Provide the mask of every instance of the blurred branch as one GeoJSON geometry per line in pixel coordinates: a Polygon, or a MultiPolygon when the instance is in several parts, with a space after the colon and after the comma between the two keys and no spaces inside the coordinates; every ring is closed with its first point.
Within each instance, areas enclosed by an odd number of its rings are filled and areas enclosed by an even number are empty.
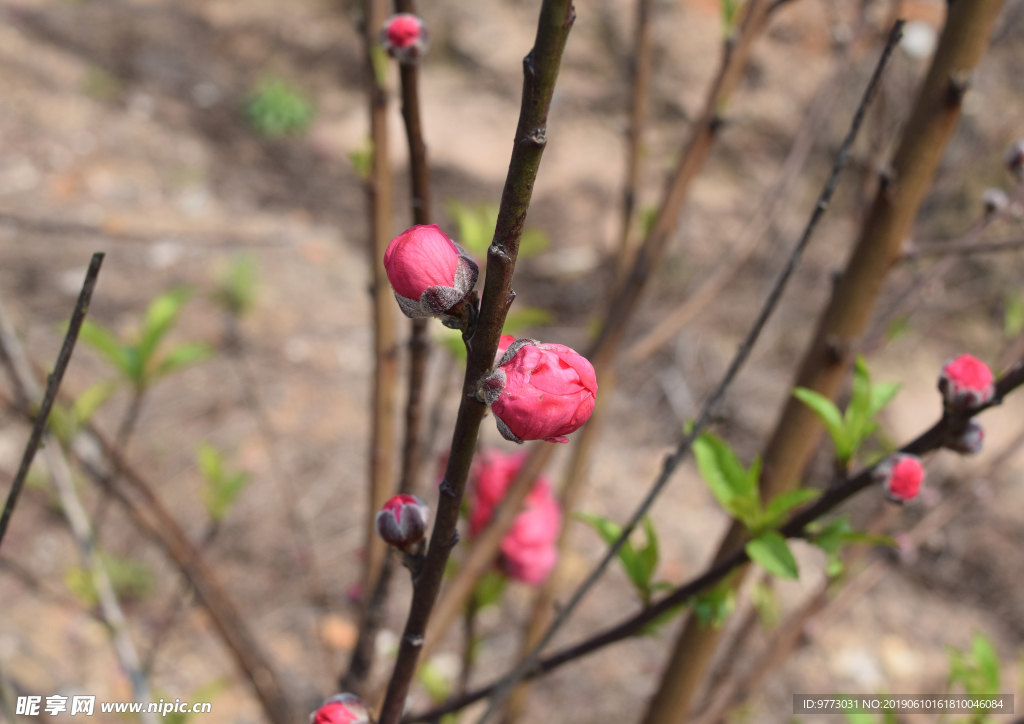
{"type": "Polygon", "coordinates": [[[981,243],[963,242],[935,243],[924,245],[916,245],[904,252],[900,259],[901,262],[926,256],[970,256],[976,254],[990,253],[1019,250],[1024,247],[1024,238],[1016,238],[1007,240],[981,243]]]}
{"type": "Polygon", "coordinates": [[[466,333],[467,363],[459,410],[439,499],[433,531],[423,566],[414,586],[413,598],[394,669],[380,715],[380,724],[396,724],[400,719],[448,558],[455,541],[460,509],[479,430],[486,408],[473,394],[478,380],[492,367],[506,314],[514,298],[512,279],[525,220],[546,141],[546,122],[564,47],[576,14],[569,0],[543,0],[534,47],[523,61],[524,79],[521,109],[493,241],[488,250],[485,285],[475,330],[466,333]]]}
{"type": "MultiPolygon", "coordinates": [[[[429,351],[428,319],[412,319],[409,344],[408,394],[405,413],[405,435],[402,451],[402,462],[398,493],[414,494],[423,454],[422,439],[423,395],[429,351]]],[[[431,224],[430,183],[425,144],[423,139],[419,97],[419,67],[413,63],[400,63],[400,70],[403,117],[409,150],[411,187],[410,194],[413,223],[419,225],[431,224]]],[[[377,633],[382,623],[389,585],[394,566],[393,556],[386,554],[377,581],[364,606],[356,645],[353,650],[346,673],[340,680],[340,689],[360,694],[371,671],[377,633]]],[[[416,14],[415,0],[395,0],[395,12],[416,14]]]]}
{"type": "MultiPolygon", "coordinates": [[[[678,587],[671,593],[618,624],[581,642],[534,662],[521,676],[535,678],[611,644],[640,634],[646,626],[677,606],[684,605],[696,595],[723,579],[731,572],[750,560],[741,545],[737,550],[713,564],[700,575],[678,587]]],[[[1024,384],[1024,359],[999,380],[994,399],[977,408],[944,415],[925,432],[901,448],[902,452],[920,456],[943,447],[946,441],[962,433],[969,420],[992,406],[999,405],[1006,396],[1024,384]]],[[[861,491],[876,484],[873,475],[876,466],[870,466],[856,475],[829,489],[813,503],[797,512],[778,532],[788,538],[806,537],[808,525],[824,516],[861,491]]],[[[494,697],[509,677],[507,676],[494,683],[471,692],[430,711],[404,718],[403,724],[434,721],[446,714],[460,710],[486,697],[494,697]]]]}
{"type": "MultiPolygon", "coordinates": [[[[133,697],[138,701],[151,701],[150,689],[140,665],[139,657],[127,629],[127,622],[110,580],[85,509],[75,489],[70,470],[60,445],[47,431],[47,421],[88,309],[104,257],[104,253],[95,253],[92,258],[54,370],[49,377],[45,396],[37,385],[27,357],[0,302],[0,348],[13,386],[28,404],[29,409],[39,405],[39,411],[35,416],[32,432],[0,523],[0,539],[5,530],[36,450],[42,441],[44,458],[60,500],[61,508],[70,528],[94,589],[103,619],[107,625],[116,655],[131,684],[133,697]]],[[[155,716],[146,711],[139,715],[145,724],[155,724],[155,716]]]]}
{"type": "Polygon", "coordinates": [[[0,520],[0,544],[4,537],[36,452],[46,432],[48,419],[87,312],[104,257],[104,253],[94,253],[92,258],[67,331],[53,371],[49,376],[45,395],[40,395],[32,382],[32,374],[13,327],[0,306],[0,347],[15,386],[21,389],[21,395],[39,406],[18,470],[12,482],[0,520]]]}
{"type": "MultiPolygon", "coordinates": [[[[599,564],[573,594],[568,603],[560,609],[545,634],[529,654],[503,681],[493,697],[488,711],[495,709],[517,681],[533,669],[541,651],[568,618],[587,592],[593,587],[658,497],[695,440],[709,424],[714,410],[720,402],[745,363],[772,313],[773,313],[819,222],[828,208],[869,103],[880,80],[887,62],[902,32],[902,24],[898,23],[893,29],[835,160],[831,173],[820,194],[809,221],[769,294],[754,323],[733,359],[722,380],[705,404],[693,427],[663,464],[661,473],[623,529],[618,539],[609,549],[599,564]]],[[[620,335],[606,338],[603,334],[601,339],[620,339],[620,335]]],[[[484,722],[489,714],[485,713],[479,723],[484,722]]]]}
{"type": "MultiPolygon", "coordinates": [[[[985,51],[992,28],[1002,6],[1002,0],[981,0],[951,5],[945,28],[891,166],[882,173],[880,186],[857,243],[804,356],[793,386],[805,387],[834,400],[845,379],[857,340],[864,334],[883,285],[932,180],[947,143],[957,123],[970,76],[985,51]]],[[[687,719],[694,694],[717,647],[720,631],[702,628],[692,615],[685,624],[642,724],[676,724],[687,719]]],[[[760,484],[761,496],[766,502],[799,484],[801,473],[819,443],[823,427],[813,412],[797,399],[789,395],[764,455],[764,471],[760,484]]],[[[733,554],[746,536],[742,526],[733,523],[713,559],[719,562],[733,554]]],[[[739,586],[744,575],[733,577],[730,585],[739,586]]]]}

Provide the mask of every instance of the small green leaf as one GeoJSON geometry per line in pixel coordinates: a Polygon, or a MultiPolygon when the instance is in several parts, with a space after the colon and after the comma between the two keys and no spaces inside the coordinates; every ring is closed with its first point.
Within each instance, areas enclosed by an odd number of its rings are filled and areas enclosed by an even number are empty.
{"type": "Polygon", "coordinates": [[[484,258],[493,239],[498,217],[498,207],[490,204],[482,204],[472,207],[453,199],[446,204],[446,209],[458,228],[458,236],[457,241],[472,254],[480,258],[484,258]]]}
{"type": "Polygon", "coordinates": [[[873,417],[879,413],[897,395],[901,388],[900,383],[879,383],[872,386],[871,391],[869,407],[869,417],[873,417]]]}
{"type": "Polygon", "coordinates": [[[178,345],[171,349],[160,361],[153,376],[156,379],[162,378],[187,366],[201,362],[214,356],[214,349],[205,343],[191,342],[178,345]]]}
{"type": "Polygon", "coordinates": [[[73,404],[72,409],[75,421],[79,426],[88,422],[98,410],[109,398],[117,388],[117,383],[111,379],[92,384],[78,396],[73,404]]]}
{"type": "MultiPolygon", "coordinates": [[[[652,637],[658,637],[660,633],[660,629],[681,613],[686,608],[684,604],[680,604],[672,607],[654,619],[643,627],[638,635],[652,637]]],[[[669,589],[674,588],[669,584],[669,589]]]]}
{"type": "Polygon", "coordinates": [[[759,564],[768,572],[773,575],[784,578],[797,578],[799,574],[798,567],[785,538],[775,531],[767,531],[746,544],[747,553],[751,559],[759,564]]]}
{"type": "Polygon", "coordinates": [[[810,389],[799,387],[794,389],[792,394],[812,410],[823,422],[833,441],[837,456],[844,463],[850,459],[850,446],[847,439],[845,423],[843,417],[834,403],[826,397],[810,389]]]}
{"type": "Polygon", "coordinates": [[[145,367],[163,338],[176,322],[181,311],[191,295],[191,291],[186,287],[181,287],[161,294],[150,303],[145,316],[138,351],[141,363],[145,367]]]}
{"type": "Polygon", "coordinates": [[[365,138],[362,146],[349,152],[348,158],[358,176],[365,182],[369,179],[373,171],[374,155],[374,145],[372,139],[365,138]]]}
{"type": "Polygon", "coordinates": [[[226,311],[235,316],[240,317],[250,310],[255,302],[257,289],[257,271],[256,262],[251,253],[243,252],[236,255],[227,269],[221,276],[217,288],[212,295],[213,301],[226,311]]]}
{"type": "Polygon", "coordinates": [[[774,589],[768,584],[757,582],[751,590],[751,602],[761,622],[762,627],[766,629],[772,629],[776,627],[781,617],[781,606],[774,589]]]}
{"type": "Polygon", "coordinates": [[[204,491],[204,502],[212,520],[219,521],[224,518],[250,481],[250,475],[245,472],[228,472],[225,468],[222,454],[214,447],[206,442],[200,444],[197,453],[197,463],[206,484],[204,491]]]}
{"type": "Polygon", "coordinates": [[[418,676],[418,682],[434,703],[438,704],[445,701],[452,692],[452,683],[436,664],[433,660],[427,660],[420,668],[418,676]]]}
{"type": "Polygon", "coordinates": [[[655,206],[647,206],[640,210],[639,215],[638,213],[642,236],[645,240],[651,234],[659,214],[659,207],[655,206]]]}
{"type": "Polygon", "coordinates": [[[130,369],[130,362],[124,347],[109,329],[86,319],[82,324],[79,335],[80,339],[106,358],[119,371],[127,377],[131,378],[130,369]]]}
{"type": "Polygon", "coordinates": [[[798,489],[781,494],[772,500],[765,508],[763,525],[767,527],[776,527],[791,510],[820,496],[820,491],[806,488],[798,488],[798,489]]]}
{"type": "Polygon", "coordinates": [[[1021,331],[1024,330],[1024,295],[1017,293],[1007,293],[1004,299],[1004,318],[1003,329],[1005,336],[1012,339],[1020,335],[1021,331]]]}
{"type": "Polygon", "coordinates": [[[999,690],[1001,678],[999,658],[989,640],[982,635],[978,634],[973,639],[972,651],[974,659],[978,666],[979,671],[988,689],[987,694],[994,694],[999,690]]]}
{"type": "MultiPolygon", "coordinates": [[[[313,106],[301,95],[281,79],[264,80],[250,96],[246,108],[246,114],[252,128],[258,133],[269,138],[276,138],[291,135],[298,135],[305,131],[313,117],[313,106]]],[[[378,67],[374,56],[374,69],[378,67]]],[[[374,50],[380,47],[375,45],[374,50]]]]}
{"type": "Polygon", "coordinates": [[[738,459],[726,443],[710,433],[703,433],[693,444],[693,449],[700,473],[715,496],[723,506],[734,496],[747,496],[756,489],[751,483],[750,477],[738,459]]]}
{"type": "MultiPolygon", "coordinates": [[[[628,539],[619,550],[618,557],[626,572],[628,577],[640,596],[645,603],[649,602],[650,592],[649,581],[653,568],[649,569],[651,553],[648,553],[648,559],[644,560],[628,539]]],[[[576,514],[576,518],[587,524],[599,534],[607,545],[611,546],[618,540],[622,533],[622,529],[620,525],[611,520],[598,515],[581,512],[576,514]]],[[[656,567],[657,545],[655,541],[653,554],[655,559],[653,563],[656,567]]],[[[650,537],[647,545],[650,546],[650,537]]]]}
{"type": "Polygon", "coordinates": [[[643,522],[644,529],[647,539],[646,545],[637,551],[637,579],[638,587],[650,592],[651,588],[651,580],[657,568],[659,561],[659,545],[656,531],[652,522],[649,517],[644,517],[643,522]]]}
{"type": "Polygon", "coordinates": [[[711,589],[693,598],[690,603],[694,614],[697,618],[701,628],[711,627],[717,629],[721,627],[735,608],[736,602],[735,590],[727,583],[721,583],[711,589]]]}
{"type": "MultiPolygon", "coordinates": [[[[146,564],[126,558],[119,558],[103,553],[101,559],[117,598],[140,600],[146,597],[152,589],[155,576],[146,564]]],[[[65,574],[65,583],[75,596],[88,606],[97,606],[98,599],[90,570],[79,567],[71,567],[65,574]]]]}
{"type": "Polygon", "coordinates": [[[477,610],[499,603],[506,589],[507,579],[503,574],[495,570],[490,570],[482,576],[477,584],[474,597],[477,610]]]}

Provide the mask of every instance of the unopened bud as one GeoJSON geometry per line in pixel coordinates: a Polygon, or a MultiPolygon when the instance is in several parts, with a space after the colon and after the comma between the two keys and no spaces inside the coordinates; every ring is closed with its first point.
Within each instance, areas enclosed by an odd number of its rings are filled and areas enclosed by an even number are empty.
{"type": "Polygon", "coordinates": [[[874,469],[873,476],[875,480],[882,483],[887,497],[894,502],[904,502],[912,499],[918,495],[925,473],[921,459],[915,455],[900,453],[895,453],[874,469]]]}
{"type": "Polygon", "coordinates": [[[1024,139],[1020,139],[1013,143],[1007,150],[1005,154],[1004,159],[1007,168],[1024,183],[1024,139]]]}
{"type": "Polygon", "coordinates": [[[986,216],[990,216],[1002,212],[1008,208],[1010,200],[1006,192],[999,188],[990,188],[983,191],[982,198],[986,216]]]}
{"type": "Polygon", "coordinates": [[[984,362],[969,354],[962,354],[944,363],[938,383],[938,388],[942,394],[946,408],[951,410],[975,408],[991,400],[995,392],[994,380],[991,370],[984,362]]]}
{"type": "Polygon", "coordinates": [[[389,55],[403,64],[411,64],[416,62],[420,56],[424,54],[428,47],[428,36],[426,27],[422,20],[414,14],[402,13],[393,16],[385,23],[381,30],[380,42],[389,55]]]}
{"type": "Polygon", "coordinates": [[[392,240],[385,253],[383,261],[397,300],[404,314],[409,317],[439,317],[443,321],[451,316],[447,314],[472,291],[478,278],[478,265],[435,224],[413,226],[392,240]]]}
{"type": "Polygon", "coordinates": [[[429,515],[429,507],[416,496],[400,494],[391,498],[376,515],[375,526],[379,536],[389,544],[403,551],[410,551],[423,540],[426,532],[429,515]]]}
{"type": "Polygon", "coordinates": [[[984,429],[977,418],[972,418],[967,424],[960,434],[949,438],[946,443],[946,447],[961,454],[968,455],[973,455],[978,453],[983,449],[984,433],[984,429]]]}
{"type": "Polygon", "coordinates": [[[342,693],[327,699],[310,717],[311,724],[369,724],[370,722],[368,710],[359,698],[353,694],[347,693],[342,693]]]}

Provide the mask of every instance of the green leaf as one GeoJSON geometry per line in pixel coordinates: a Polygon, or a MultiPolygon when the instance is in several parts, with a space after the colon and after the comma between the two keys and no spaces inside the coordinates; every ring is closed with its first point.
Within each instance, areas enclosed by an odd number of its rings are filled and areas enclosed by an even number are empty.
{"type": "Polygon", "coordinates": [[[497,223],[498,207],[490,204],[482,204],[472,207],[454,199],[447,202],[446,209],[458,228],[458,242],[473,255],[483,258],[491,244],[497,223]]]}
{"type": "Polygon", "coordinates": [[[871,391],[869,407],[869,417],[873,417],[879,413],[883,408],[891,402],[901,389],[901,384],[897,383],[879,383],[872,386],[871,391]]]}
{"type": "Polygon", "coordinates": [[[452,691],[452,683],[442,672],[433,660],[428,660],[419,668],[418,681],[428,695],[435,704],[443,702],[448,698],[452,691]]]}
{"type": "Polygon", "coordinates": [[[845,423],[843,417],[834,403],[826,397],[810,389],[799,387],[794,389],[792,394],[819,416],[829,433],[833,441],[837,456],[844,463],[850,459],[850,446],[847,439],[845,423]]]}
{"type": "Polygon", "coordinates": [[[79,338],[103,356],[119,371],[126,377],[131,378],[130,362],[125,348],[111,331],[103,326],[86,319],[80,329],[79,338]]]}
{"type": "Polygon", "coordinates": [[[477,611],[500,602],[506,588],[507,578],[501,573],[495,570],[491,570],[484,574],[476,585],[474,597],[477,611]]]}
{"type": "Polygon", "coordinates": [[[715,496],[723,506],[734,496],[745,497],[756,491],[756,482],[753,486],[747,472],[726,443],[710,433],[703,433],[693,444],[693,449],[700,473],[715,496]]]}
{"type": "Polygon", "coordinates": [[[772,629],[776,627],[781,617],[781,606],[777,595],[772,587],[759,581],[753,587],[751,591],[751,601],[764,629],[772,629]]]}
{"type": "Polygon", "coordinates": [[[717,629],[721,627],[735,608],[736,602],[736,594],[734,589],[726,583],[722,583],[690,600],[691,606],[701,628],[711,627],[717,629]]]}
{"type": "MultiPolygon", "coordinates": [[[[509,312],[506,318],[502,333],[516,335],[524,329],[550,325],[553,320],[553,315],[548,310],[535,307],[517,307],[509,312]]],[[[461,340],[461,333],[459,339],[461,340]]]]}
{"type": "Polygon", "coordinates": [[[648,206],[641,209],[638,215],[641,229],[642,236],[645,240],[651,233],[657,220],[660,208],[656,206],[648,206]]]}
{"type": "Polygon", "coordinates": [[[799,574],[797,564],[784,537],[775,531],[767,531],[746,544],[747,553],[751,559],[759,564],[768,572],[773,575],[784,578],[797,578],[799,574]]]}
{"type": "MultiPolygon", "coordinates": [[[[264,80],[250,96],[246,108],[246,114],[252,128],[258,133],[269,138],[276,138],[291,135],[299,135],[305,131],[313,117],[313,106],[301,95],[282,80],[264,80]]],[[[374,52],[380,48],[375,45],[371,52],[375,70],[378,64],[374,52]]]]}
{"type": "MultiPolygon", "coordinates": [[[[651,621],[642,628],[638,635],[643,636],[658,637],[660,633],[660,629],[683,611],[686,607],[683,603],[672,607],[651,621]]],[[[670,583],[668,586],[671,590],[673,588],[670,583]]]]}
{"type": "Polygon", "coordinates": [[[801,488],[778,495],[766,507],[762,524],[766,527],[774,527],[780,523],[791,510],[820,496],[820,491],[806,488],[801,488]]]}
{"type": "MultiPolygon", "coordinates": [[[[154,581],[153,573],[146,564],[129,559],[115,557],[102,552],[101,560],[109,578],[113,589],[118,598],[140,600],[146,597],[152,589],[154,581]]],[[[64,581],[68,588],[84,605],[92,607],[98,604],[98,598],[90,570],[75,565],[65,572],[64,581]]]]}
{"type": "Polygon", "coordinates": [[[858,442],[863,439],[861,432],[870,419],[869,410],[871,395],[871,387],[870,376],[863,356],[858,355],[855,364],[851,394],[851,398],[844,415],[845,428],[847,432],[847,439],[852,442],[852,447],[856,447],[858,442]]]}
{"type": "Polygon", "coordinates": [[[117,388],[117,383],[111,379],[92,384],[77,397],[72,407],[75,422],[80,426],[88,422],[98,410],[109,398],[117,388]]]}
{"type": "Polygon", "coordinates": [[[1024,330],[1024,295],[1017,293],[1013,294],[1007,293],[1004,299],[1004,316],[1003,329],[1005,336],[1012,339],[1020,335],[1021,331],[1024,330]]]}
{"type": "Polygon", "coordinates": [[[186,287],[180,287],[161,294],[152,301],[147,309],[143,324],[141,337],[138,346],[138,352],[143,369],[148,366],[148,362],[165,335],[174,325],[182,309],[191,295],[191,291],[186,287]]]}
{"type": "Polygon", "coordinates": [[[972,652],[979,671],[988,689],[986,694],[993,695],[999,690],[1001,678],[999,658],[990,642],[985,636],[978,634],[973,638],[972,652]]]}
{"type": "Polygon", "coordinates": [[[372,174],[374,158],[374,145],[372,139],[365,138],[362,146],[349,152],[348,158],[358,176],[364,181],[368,180],[372,174]]]}
{"type": "Polygon", "coordinates": [[[206,484],[204,491],[204,502],[212,521],[222,521],[250,481],[250,475],[245,472],[228,472],[225,468],[222,454],[214,447],[206,442],[200,444],[197,453],[197,463],[206,484]]]}
{"type": "Polygon", "coordinates": [[[518,254],[518,259],[527,259],[538,255],[547,249],[550,245],[550,240],[547,234],[542,231],[535,229],[527,229],[522,233],[518,254]]]}
{"type": "MultiPolygon", "coordinates": [[[[632,543],[628,539],[619,550],[618,557],[631,582],[644,602],[648,602],[650,595],[649,581],[653,568],[648,572],[650,552],[647,560],[641,560],[641,554],[637,552],[632,543]]],[[[620,525],[611,520],[598,515],[581,512],[576,514],[576,518],[587,524],[599,534],[607,545],[611,546],[618,540],[622,533],[622,529],[620,525]]],[[[657,545],[655,541],[654,554],[656,567],[657,545]]],[[[650,545],[650,538],[648,538],[648,548],[650,545]]]]}
{"type": "Polygon", "coordinates": [[[722,15],[724,36],[729,37],[735,28],[736,21],[739,9],[742,4],[742,0],[720,0],[722,15]]]}
{"type": "Polygon", "coordinates": [[[249,252],[243,252],[236,255],[227,269],[222,275],[217,288],[212,295],[213,301],[223,309],[236,317],[240,317],[250,310],[255,302],[257,289],[257,268],[255,258],[249,252]]]}
{"type": "Polygon", "coordinates": [[[213,348],[205,343],[197,342],[181,343],[172,349],[162,358],[153,375],[154,379],[159,379],[175,372],[187,366],[201,362],[213,357],[215,353],[213,348]]]}
{"type": "Polygon", "coordinates": [[[648,593],[648,599],[651,589],[651,580],[657,568],[659,561],[659,545],[656,531],[652,522],[649,517],[644,517],[643,524],[647,540],[645,546],[636,551],[636,573],[634,583],[640,589],[648,593]]]}

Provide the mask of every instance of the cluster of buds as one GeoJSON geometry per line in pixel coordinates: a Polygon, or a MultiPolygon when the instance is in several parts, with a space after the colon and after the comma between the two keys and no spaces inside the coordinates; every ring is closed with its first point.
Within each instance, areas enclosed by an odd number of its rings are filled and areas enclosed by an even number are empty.
{"type": "Polygon", "coordinates": [[[376,515],[375,526],[378,535],[390,545],[406,553],[415,555],[421,552],[429,518],[429,507],[417,497],[412,495],[399,494],[391,498],[376,515]]]}
{"type": "MultiPolygon", "coordinates": [[[[532,585],[539,585],[547,579],[555,565],[557,558],[557,540],[561,526],[562,512],[546,477],[539,477],[525,502],[524,509],[518,513],[512,525],[500,544],[502,569],[513,579],[532,585]]],[[[525,454],[505,454],[496,450],[487,450],[482,453],[476,465],[469,500],[470,535],[474,537],[480,534],[491,520],[495,509],[503,500],[526,458],[525,454]]]]}
{"type": "Polygon", "coordinates": [[[402,64],[414,64],[428,49],[428,34],[425,25],[421,19],[415,15],[407,13],[401,13],[393,16],[385,22],[381,30],[380,39],[381,45],[391,57],[397,60],[402,64]]]}
{"type": "Polygon", "coordinates": [[[413,226],[392,240],[385,253],[383,260],[387,275],[401,310],[410,318],[437,317],[448,326],[458,327],[461,321],[455,310],[470,295],[477,281],[479,270],[477,264],[435,224],[413,226]]]}
{"type": "Polygon", "coordinates": [[[589,418],[593,411],[598,387],[594,370],[590,362],[569,347],[557,344],[544,344],[532,339],[521,339],[509,342],[507,336],[501,339],[505,347],[492,372],[479,382],[478,394],[485,403],[491,406],[499,431],[505,439],[518,443],[528,440],[543,440],[562,443],[569,442],[565,436],[579,429],[589,418]]]}
{"type": "Polygon", "coordinates": [[[938,383],[938,388],[943,396],[945,408],[949,411],[972,409],[989,402],[995,394],[994,377],[989,367],[979,359],[968,354],[962,354],[945,362],[938,383]]]}
{"type": "Polygon", "coordinates": [[[915,498],[919,493],[925,474],[921,459],[915,455],[900,453],[896,453],[877,466],[873,472],[873,476],[876,481],[882,483],[887,497],[892,501],[901,503],[915,498]]]}
{"type": "Polygon", "coordinates": [[[370,724],[370,720],[368,710],[359,697],[349,693],[342,693],[327,699],[310,717],[311,724],[370,724]]]}
{"type": "Polygon", "coordinates": [[[1024,182],[1024,139],[1020,139],[1012,144],[1007,150],[1004,158],[1007,168],[1022,182],[1024,182]]]}

